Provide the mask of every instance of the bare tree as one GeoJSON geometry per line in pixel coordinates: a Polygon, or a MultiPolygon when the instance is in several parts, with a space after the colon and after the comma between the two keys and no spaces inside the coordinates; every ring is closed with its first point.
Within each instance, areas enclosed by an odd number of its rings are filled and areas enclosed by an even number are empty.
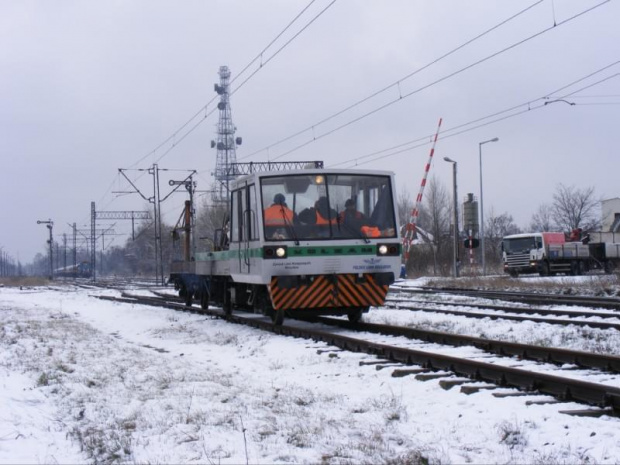
{"type": "Polygon", "coordinates": [[[195,238],[197,251],[212,250],[215,230],[223,227],[223,223],[226,215],[226,205],[205,199],[197,210],[195,238]]]}
{"type": "Polygon", "coordinates": [[[397,204],[397,209],[399,221],[400,225],[402,226],[408,223],[412,212],[413,206],[413,202],[410,194],[404,187],[398,195],[397,204]]]}
{"type": "Polygon", "coordinates": [[[553,197],[552,212],[553,219],[559,228],[565,231],[570,231],[577,228],[581,228],[585,231],[594,230],[600,228],[600,219],[598,218],[597,211],[600,201],[594,197],[594,187],[579,189],[573,186],[569,187],[559,184],[553,197]]]}
{"type": "Polygon", "coordinates": [[[433,175],[426,187],[426,196],[424,200],[424,204],[420,211],[419,224],[424,229],[430,234],[433,252],[433,273],[447,274],[452,254],[452,242],[450,238],[451,212],[451,199],[445,186],[439,183],[433,175]]]}
{"type": "Polygon", "coordinates": [[[501,243],[504,236],[521,233],[520,228],[515,224],[512,216],[507,213],[503,213],[498,215],[494,212],[493,208],[491,208],[490,214],[486,221],[485,228],[485,261],[495,266],[499,265],[501,261],[501,243]]]}
{"type": "Polygon", "coordinates": [[[529,228],[533,232],[538,232],[553,231],[556,227],[553,221],[553,209],[551,205],[544,203],[539,206],[537,210],[532,217],[529,228]]]}

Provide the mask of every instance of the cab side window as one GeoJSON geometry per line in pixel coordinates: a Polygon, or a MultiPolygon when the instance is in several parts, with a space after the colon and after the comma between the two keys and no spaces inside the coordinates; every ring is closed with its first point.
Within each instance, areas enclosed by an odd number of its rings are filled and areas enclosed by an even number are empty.
{"type": "Polygon", "coordinates": [[[232,201],[231,224],[231,242],[239,242],[242,238],[242,208],[241,197],[242,190],[232,192],[232,201]]]}
{"type": "Polygon", "coordinates": [[[249,230],[248,237],[252,240],[258,240],[257,212],[257,205],[256,192],[255,185],[253,184],[248,187],[249,203],[249,207],[247,211],[246,220],[249,230]]]}

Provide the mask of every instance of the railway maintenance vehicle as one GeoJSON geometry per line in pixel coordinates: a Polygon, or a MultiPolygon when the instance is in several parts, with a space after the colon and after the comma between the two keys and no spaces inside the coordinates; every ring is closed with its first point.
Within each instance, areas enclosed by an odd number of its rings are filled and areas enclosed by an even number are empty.
{"type": "MultiPolygon", "coordinates": [[[[227,314],[238,308],[269,315],[276,325],[281,325],[285,316],[347,315],[350,321],[357,322],[371,306],[382,306],[389,286],[399,274],[401,265],[401,243],[395,201],[394,173],[385,171],[357,170],[328,170],[322,168],[322,162],[315,162],[307,169],[259,171],[262,164],[255,164],[255,171],[230,181],[227,219],[222,228],[215,232],[211,251],[192,254],[189,228],[185,229],[184,259],[172,262],[169,279],[189,306],[196,298],[204,309],[211,303],[221,306],[227,314]]],[[[190,223],[191,205],[186,201],[186,224],[190,223]]]]}

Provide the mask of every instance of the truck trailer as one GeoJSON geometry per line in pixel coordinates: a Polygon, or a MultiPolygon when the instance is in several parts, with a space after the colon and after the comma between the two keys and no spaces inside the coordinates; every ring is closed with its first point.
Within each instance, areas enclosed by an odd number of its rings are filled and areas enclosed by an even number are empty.
{"type": "Polygon", "coordinates": [[[620,234],[616,233],[595,232],[589,233],[582,237],[580,231],[573,231],[567,240],[566,234],[559,232],[541,232],[511,235],[503,237],[502,248],[504,271],[512,276],[529,273],[538,273],[542,276],[554,275],[560,273],[575,275],[580,275],[591,270],[603,270],[607,273],[611,273],[620,263],[620,234]]]}

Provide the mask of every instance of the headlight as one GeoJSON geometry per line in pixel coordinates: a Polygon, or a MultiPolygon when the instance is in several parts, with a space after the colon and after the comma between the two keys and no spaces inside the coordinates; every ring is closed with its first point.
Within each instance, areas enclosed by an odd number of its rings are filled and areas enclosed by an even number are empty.
{"type": "Polygon", "coordinates": [[[377,256],[396,256],[400,255],[400,244],[396,243],[391,243],[387,244],[377,244],[377,256]]]}
{"type": "Polygon", "coordinates": [[[263,259],[282,259],[287,258],[287,246],[263,246],[263,259]]]}

